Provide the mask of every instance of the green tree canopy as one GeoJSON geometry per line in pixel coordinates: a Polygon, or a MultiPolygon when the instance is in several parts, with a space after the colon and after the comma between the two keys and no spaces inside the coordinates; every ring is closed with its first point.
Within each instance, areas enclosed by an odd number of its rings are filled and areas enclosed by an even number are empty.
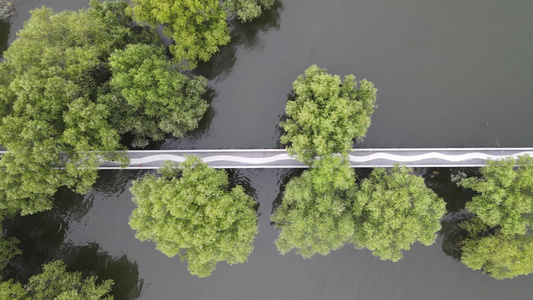
{"type": "Polygon", "coordinates": [[[24,215],[52,208],[51,198],[59,187],[65,185],[85,194],[97,178],[96,167],[101,159],[124,161],[128,160],[115,151],[126,148],[120,144],[120,133],[131,132],[141,139],[151,138],[160,139],[163,133],[181,133],[194,127],[207,104],[198,97],[205,91],[205,79],[198,77],[191,80],[173,70],[168,62],[164,62],[158,47],[160,43],[154,30],[135,27],[125,11],[128,6],[127,2],[100,2],[92,0],[89,10],[54,12],[46,7],[32,11],[32,15],[4,55],[5,59],[0,65],[0,144],[9,151],[0,158],[0,210],[9,213],[19,212],[24,215]],[[150,88],[135,88],[123,81],[130,79],[138,83],[141,77],[151,84],[150,88]],[[152,54],[144,59],[138,56],[152,54]],[[127,44],[144,44],[134,47],[127,44]],[[113,61],[113,69],[107,62],[113,61]],[[133,60],[126,63],[125,58],[133,60]]]}
{"type": "Polygon", "coordinates": [[[243,263],[253,250],[253,241],[257,232],[257,223],[253,198],[245,194],[241,185],[230,189],[227,173],[223,170],[215,170],[209,167],[197,156],[190,156],[177,167],[168,161],[160,171],[161,176],[146,175],[143,179],[133,182],[131,189],[133,201],[138,207],[131,213],[129,225],[136,231],[136,236],[140,241],[150,240],[155,242],[157,249],[170,257],[177,255],[183,260],[187,260],[190,273],[200,277],[207,277],[214,271],[218,261],[225,261],[230,264],[243,263]]]}
{"type": "Polygon", "coordinates": [[[244,22],[247,22],[260,16],[263,9],[270,9],[274,4],[276,0],[223,0],[223,6],[229,15],[236,15],[238,19],[244,22]]]}
{"type": "Polygon", "coordinates": [[[354,227],[350,209],[350,204],[355,185],[355,174],[347,162],[342,157],[328,156],[320,160],[317,160],[310,170],[305,170],[301,176],[291,179],[287,185],[283,195],[282,203],[271,216],[271,220],[280,231],[276,244],[280,252],[284,254],[294,249],[296,253],[308,259],[317,253],[324,255],[343,246],[353,234],[354,227]]]}
{"type": "Polygon", "coordinates": [[[480,270],[497,279],[511,278],[521,275],[525,275],[533,272],[533,235],[531,231],[533,207],[533,159],[528,156],[521,156],[516,159],[510,158],[499,160],[489,160],[486,165],[480,169],[482,177],[478,178],[471,177],[461,180],[458,184],[480,193],[471,200],[465,205],[468,210],[476,214],[475,218],[460,225],[469,232],[468,238],[463,241],[461,261],[467,266],[475,270],[480,270]]]}
{"type": "Polygon", "coordinates": [[[169,48],[176,62],[186,62],[185,67],[191,69],[195,67],[198,61],[206,61],[224,45],[230,41],[229,30],[226,21],[226,14],[218,0],[133,0],[133,14],[136,21],[145,22],[153,26],[166,25],[163,32],[167,36],[171,37],[176,43],[169,48]]]}
{"type": "Polygon", "coordinates": [[[274,4],[274,0],[228,0],[224,1],[214,0],[133,0],[132,12],[136,21],[148,23],[153,26],[165,25],[163,33],[174,40],[174,44],[169,48],[176,62],[181,63],[183,68],[193,69],[199,61],[208,61],[213,54],[218,52],[219,48],[230,41],[229,28],[226,20],[228,15],[236,15],[238,19],[245,22],[258,17],[263,9],[268,9],[274,4]]]}
{"type": "Polygon", "coordinates": [[[410,250],[410,245],[418,241],[425,245],[430,245],[434,243],[437,231],[441,228],[440,221],[445,212],[445,202],[425,185],[423,178],[413,174],[411,168],[396,165],[388,172],[381,168],[374,169],[369,178],[362,181],[359,189],[355,195],[353,206],[353,214],[355,222],[355,230],[352,240],[356,248],[368,248],[374,255],[379,257],[383,260],[397,261],[403,257],[403,250],[410,250]]]}
{"type": "Polygon", "coordinates": [[[475,218],[460,225],[469,232],[469,237],[463,241],[462,249],[461,262],[471,269],[480,270],[494,278],[499,279],[513,278],[520,275],[525,275],[533,273],[533,235],[530,233],[523,235],[518,234],[509,236],[501,233],[498,229],[494,230],[488,230],[488,227],[482,222],[480,218],[475,218]]]}
{"type": "Polygon", "coordinates": [[[31,300],[111,300],[114,298],[109,294],[113,284],[113,280],[107,280],[97,284],[97,276],[91,276],[83,279],[80,272],[68,272],[63,262],[58,260],[43,265],[43,272],[30,278],[28,284],[23,287],[20,283],[11,280],[0,282],[0,299],[31,300]]]}
{"type": "Polygon", "coordinates": [[[109,57],[109,63],[112,76],[110,84],[114,93],[108,94],[104,97],[116,113],[115,117],[111,119],[114,128],[121,134],[129,132],[135,136],[134,146],[145,146],[149,139],[158,140],[163,139],[166,133],[178,137],[185,133],[198,127],[198,123],[209,106],[202,97],[206,91],[207,80],[200,76],[190,78],[177,70],[163,54],[163,49],[144,44],[130,44],[123,50],[117,50],[109,57]]]}
{"type": "Polygon", "coordinates": [[[123,3],[101,3],[92,1],[92,9],[77,12],[67,11],[56,14],[48,8],[34,10],[30,19],[18,33],[18,37],[4,54],[5,60],[0,66],[0,108],[0,142],[9,152],[0,159],[0,203],[0,209],[12,212],[21,209],[24,215],[51,208],[50,198],[61,185],[76,187],[80,192],[87,191],[97,175],[93,168],[98,156],[120,148],[118,133],[106,122],[109,113],[105,107],[90,102],[97,82],[92,74],[102,65],[101,57],[106,57],[113,48],[121,46],[131,35],[125,24],[128,20],[114,14],[120,7],[125,8],[123,3]],[[78,157],[77,152],[86,152],[78,157]]]}
{"type": "Polygon", "coordinates": [[[113,284],[113,280],[107,280],[97,285],[97,276],[91,276],[83,279],[80,272],[69,272],[62,261],[54,261],[44,265],[42,273],[32,276],[25,288],[27,292],[25,296],[19,299],[60,300],[97,300],[104,299],[109,300],[114,298],[109,295],[113,284]]]}
{"type": "Polygon", "coordinates": [[[13,282],[13,280],[11,279],[7,281],[1,281],[0,284],[0,299],[5,300],[17,299],[15,300],[23,299],[28,299],[26,296],[26,292],[20,283],[13,282]]]}
{"type": "Polygon", "coordinates": [[[371,82],[365,80],[361,80],[358,87],[353,75],[346,76],[342,82],[338,75],[333,76],[329,74],[325,70],[313,65],[305,71],[305,76],[301,74],[293,84],[295,96],[294,101],[287,101],[286,112],[288,119],[280,124],[286,133],[280,137],[281,142],[287,145],[287,151],[301,162],[311,164],[315,157],[329,155],[335,153],[347,153],[352,146],[354,138],[362,138],[370,125],[371,117],[375,107],[376,95],[376,90],[371,82]]]}
{"type": "Polygon", "coordinates": [[[22,253],[20,249],[18,248],[19,240],[13,237],[0,236],[0,279],[4,276],[3,272],[6,267],[14,256],[18,255],[22,253]]]}
{"type": "Polygon", "coordinates": [[[464,187],[472,189],[480,194],[466,204],[466,208],[477,215],[483,222],[490,227],[501,227],[500,232],[511,237],[515,234],[524,234],[528,228],[532,226],[533,200],[533,159],[528,156],[523,156],[516,159],[510,158],[503,160],[489,160],[486,165],[480,169],[482,176],[481,178],[466,178],[459,183],[464,187]]]}

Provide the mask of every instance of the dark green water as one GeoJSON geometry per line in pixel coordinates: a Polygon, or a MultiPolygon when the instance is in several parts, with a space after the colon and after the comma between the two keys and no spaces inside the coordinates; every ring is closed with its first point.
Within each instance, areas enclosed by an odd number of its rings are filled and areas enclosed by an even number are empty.
{"type": "MultiPolygon", "coordinates": [[[[199,71],[210,79],[212,106],[200,129],[184,138],[168,140],[152,146],[167,149],[192,148],[277,148],[279,133],[277,125],[283,113],[287,95],[295,78],[314,62],[336,74],[352,74],[373,81],[378,89],[378,108],[367,136],[357,147],[416,147],[533,146],[530,130],[533,126],[533,1],[458,0],[444,1],[400,0],[396,1],[310,0],[282,0],[275,9],[256,22],[234,26],[234,41],[210,62],[200,66],[199,71]]],[[[57,197],[57,207],[52,211],[18,219],[5,227],[9,232],[20,237],[26,254],[16,259],[16,276],[23,279],[38,271],[39,264],[57,258],[65,259],[74,269],[116,280],[117,299],[391,299],[529,299],[533,293],[533,276],[524,276],[511,280],[498,281],[462,265],[454,248],[454,238],[458,233],[456,223],[465,216],[464,204],[472,196],[449,182],[450,169],[419,170],[426,178],[429,185],[447,201],[449,213],[443,220],[443,229],[436,243],[429,248],[416,244],[399,263],[382,262],[367,251],[346,247],[325,257],[319,256],[306,260],[293,254],[279,255],[273,242],[277,236],[277,230],[270,224],[269,217],[282,185],[293,173],[289,170],[242,170],[231,173],[235,181],[244,184],[259,204],[259,233],[255,242],[255,250],[247,263],[230,267],[221,263],[211,277],[202,280],[191,276],[179,258],[170,259],[156,250],[153,243],[137,241],[127,222],[134,207],[128,190],[131,180],[142,176],[143,172],[123,171],[103,171],[93,191],[82,197],[62,190],[57,197]]],[[[9,42],[29,15],[28,11],[43,4],[59,9],[75,9],[89,5],[87,0],[14,1],[19,12],[11,20],[9,42]]]]}

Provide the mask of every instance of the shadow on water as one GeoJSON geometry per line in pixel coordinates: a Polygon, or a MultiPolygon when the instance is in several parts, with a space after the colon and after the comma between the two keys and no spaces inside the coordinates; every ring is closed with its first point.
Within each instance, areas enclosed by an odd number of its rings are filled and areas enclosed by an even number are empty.
{"type": "Polygon", "coordinates": [[[2,56],[3,58],[3,53],[8,47],[8,42],[10,30],[10,25],[9,21],[0,21],[0,53],[2,56]]]}
{"type": "Polygon", "coordinates": [[[459,226],[460,223],[468,220],[474,216],[473,214],[468,212],[465,208],[466,203],[472,200],[475,192],[469,189],[466,189],[456,184],[457,179],[463,177],[474,177],[479,176],[479,168],[423,168],[426,185],[430,188],[440,197],[446,202],[447,214],[444,215],[441,221],[442,228],[439,232],[443,239],[441,247],[443,252],[447,255],[455,259],[460,261],[461,257],[461,244],[468,235],[467,231],[463,229],[459,226]]]}
{"type": "Polygon", "coordinates": [[[463,240],[467,238],[468,234],[466,230],[462,229],[459,225],[461,222],[466,221],[473,217],[474,215],[470,213],[465,209],[463,209],[457,212],[451,212],[444,215],[441,221],[441,227],[440,234],[442,235],[443,239],[441,247],[443,252],[447,255],[455,259],[460,261],[461,257],[461,244],[463,240]]]}
{"type": "Polygon", "coordinates": [[[106,196],[119,195],[123,193],[128,185],[128,183],[134,180],[139,179],[147,173],[152,171],[148,170],[100,170],[98,173],[98,178],[96,182],[93,186],[93,191],[106,196]]]}
{"type": "MultiPolygon", "coordinates": [[[[300,176],[307,169],[301,168],[297,168],[299,169],[284,169],[280,176],[278,180],[279,192],[274,200],[272,204],[272,207],[271,214],[274,214],[275,210],[282,204],[284,192],[286,188],[286,186],[291,179],[300,176]]],[[[270,225],[273,225],[272,221],[270,225]]]]}
{"type": "Polygon", "coordinates": [[[231,189],[239,185],[243,187],[245,193],[253,198],[255,204],[253,209],[256,211],[257,217],[261,215],[259,211],[260,204],[257,200],[257,190],[251,186],[251,180],[246,176],[242,174],[244,169],[226,169],[228,176],[231,189]]]}
{"type": "Polygon", "coordinates": [[[201,62],[198,66],[195,71],[198,75],[202,75],[210,80],[215,79],[222,80],[229,75],[237,59],[237,51],[240,46],[247,50],[254,49],[260,49],[263,47],[262,42],[258,36],[258,32],[265,32],[272,29],[280,30],[280,13],[283,9],[282,2],[277,0],[270,10],[266,10],[256,19],[250,22],[244,23],[234,20],[230,22],[230,31],[231,41],[226,45],[220,48],[220,51],[214,55],[208,62],[201,62]]]}
{"type": "Polygon", "coordinates": [[[51,261],[59,259],[65,261],[70,271],[80,271],[85,275],[98,275],[100,280],[112,279],[115,283],[112,292],[115,299],[134,299],[140,297],[143,281],[139,277],[137,264],[129,261],[125,255],[113,257],[105,252],[99,251],[99,244],[73,245],[64,241],[71,221],[80,221],[92,206],[93,200],[91,196],[86,197],[77,194],[65,188],[61,188],[56,194],[53,209],[32,215],[15,217],[4,221],[4,229],[7,236],[15,237],[20,240],[19,247],[23,253],[13,258],[7,270],[11,278],[24,283],[32,276],[41,272],[42,265],[51,261]]]}
{"type": "Polygon", "coordinates": [[[85,275],[97,275],[100,280],[112,279],[114,282],[112,293],[116,300],[125,299],[136,299],[141,295],[143,280],[139,278],[138,263],[129,261],[127,255],[113,257],[104,252],[99,251],[99,245],[95,243],[91,243],[85,246],[74,246],[68,245],[61,248],[61,253],[60,257],[64,257],[63,259],[69,266],[70,270],[80,271],[85,275]]]}
{"type": "Polygon", "coordinates": [[[457,260],[460,260],[461,254],[461,243],[467,235],[466,231],[459,227],[460,223],[473,217],[465,208],[465,204],[472,199],[473,191],[458,186],[452,178],[461,174],[464,176],[476,176],[479,168],[414,168],[414,174],[424,178],[427,187],[434,191],[446,204],[447,213],[442,217],[441,222],[442,229],[439,232],[443,238],[441,247],[445,254],[457,260]]]}
{"type": "Polygon", "coordinates": [[[452,181],[452,177],[456,177],[460,174],[470,177],[479,175],[479,168],[425,168],[424,176],[426,184],[431,189],[446,202],[447,212],[457,212],[465,208],[466,203],[471,200],[475,193],[471,190],[458,186],[455,181],[452,181]]]}
{"type": "MultiPolygon", "coordinates": [[[[279,121],[275,128],[276,133],[275,133],[274,137],[276,137],[277,143],[276,145],[278,149],[284,149],[286,145],[281,143],[280,138],[285,132],[283,128],[280,126],[281,122],[285,122],[288,118],[287,114],[284,112],[283,114],[279,115],[278,116],[279,121]]],[[[287,101],[293,101],[297,98],[293,89],[286,97],[287,101]]]]}

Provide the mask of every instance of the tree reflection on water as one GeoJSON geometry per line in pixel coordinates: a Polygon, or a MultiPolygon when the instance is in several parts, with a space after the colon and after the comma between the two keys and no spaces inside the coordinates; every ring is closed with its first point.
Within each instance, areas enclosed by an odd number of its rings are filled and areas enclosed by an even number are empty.
{"type": "MultiPolygon", "coordinates": [[[[129,261],[126,255],[112,256],[101,250],[98,243],[90,243],[86,245],[74,245],[64,240],[71,222],[79,222],[91,208],[94,196],[90,194],[86,196],[77,194],[65,188],[61,188],[55,195],[54,209],[32,215],[15,217],[4,222],[4,228],[7,236],[13,236],[20,240],[19,246],[23,253],[12,260],[7,270],[12,278],[24,284],[33,275],[40,273],[42,264],[58,259],[63,260],[67,265],[69,271],[81,271],[84,276],[97,275],[100,280],[112,279],[114,283],[112,293],[115,299],[135,299],[140,296],[143,284],[143,280],[139,278],[138,263],[129,261]]],[[[103,188],[108,192],[123,192],[126,178],[139,175],[136,172],[125,172],[131,176],[120,176],[119,172],[103,172],[104,176],[99,181],[98,188],[103,188]],[[112,175],[115,180],[109,180],[106,175],[112,175]]]]}

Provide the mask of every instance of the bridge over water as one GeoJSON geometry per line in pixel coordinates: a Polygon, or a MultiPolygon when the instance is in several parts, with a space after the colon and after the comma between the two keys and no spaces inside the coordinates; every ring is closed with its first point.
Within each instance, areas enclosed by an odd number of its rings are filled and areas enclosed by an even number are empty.
{"type": "MultiPolygon", "coordinates": [[[[488,159],[499,159],[511,156],[515,157],[528,154],[533,157],[533,148],[393,148],[389,149],[353,149],[349,154],[350,165],[355,168],[392,167],[395,163],[402,163],[412,167],[479,167],[484,165],[488,159]]],[[[152,169],[160,167],[163,161],[170,160],[177,162],[182,162],[185,155],[196,155],[200,157],[209,165],[215,168],[306,168],[307,166],[290,157],[284,149],[226,149],[222,150],[137,150],[125,151],[130,160],[130,165],[125,169],[152,169]]],[[[119,169],[120,165],[110,162],[105,162],[101,165],[101,169],[119,169]]]]}
{"type": "MultiPolygon", "coordinates": [[[[533,157],[533,148],[378,148],[374,149],[354,149],[348,154],[351,167],[358,168],[390,167],[399,162],[411,167],[479,167],[484,165],[488,159],[500,159],[508,157],[515,157],[528,154],[533,157]]],[[[160,167],[165,160],[180,162],[184,161],[186,155],[197,155],[210,166],[216,168],[307,168],[308,166],[297,161],[289,156],[285,149],[216,149],[214,150],[130,150],[125,152],[130,160],[130,165],[124,169],[155,169],[160,167]]],[[[101,164],[100,169],[121,169],[120,164],[106,161],[101,164]]],[[[6,152],[0,151],[0,155],[6,152]]]]}

